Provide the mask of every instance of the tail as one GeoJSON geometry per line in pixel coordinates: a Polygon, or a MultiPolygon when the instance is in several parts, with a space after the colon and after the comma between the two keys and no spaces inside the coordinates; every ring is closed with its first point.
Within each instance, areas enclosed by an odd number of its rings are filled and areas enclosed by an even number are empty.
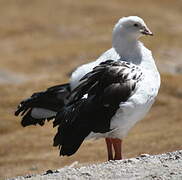
{"type": "Polygon", "coordinates": [[[57,113],[56,117],[53,123],[55,127],[56,126],[59,125],[57,133],[54,138],[54,146],[59,146],[60,150],[60,155],[65,155],[69,156],[73,154],[77,151],[84,140],[89,134],[90,133],[92,128],[91,127],[89,123],[87,123],[86,114],[83,113],[83,111],[87,106],[88,102],[84,99],[81,99],[73,104],[65,106],[59,113],[57,113]]]}
{"type": "Polygon", "coordinates": [[[59,146],[60,148],[60,156],[63,155],[63,156],[65,155],[69,156],[73,154],[78,150],[85,138],[86,137],[88,136],[91,131],[89,127],[85,127],[80,124],[78,125],[73,125],[69,127],[63,126],[58,128],[58,131],[54,138],[54,146],[59,146]]]}
{"type": "Polygon", "coordinates": [[[20,115],[23,116],[21,123],[24,127],[26,126],[39,124],[40,126],[44,125],[45,120],[49,120],[53,119],[58,111],[65,105],[67,98],[67,97],[70,93],[70,88],[69,84],[62,84],[64,85],[60,85],[54,86],[49,88],[45,91],[35,93],[29,98],[22,101],[17,108],[17,109],[15,113],[16,116],[20,115]]]}

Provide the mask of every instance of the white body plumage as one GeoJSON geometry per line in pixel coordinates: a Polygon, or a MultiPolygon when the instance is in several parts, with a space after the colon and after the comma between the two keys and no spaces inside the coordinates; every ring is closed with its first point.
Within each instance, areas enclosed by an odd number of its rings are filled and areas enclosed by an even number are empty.
{"type": "MultiPolygon", "coordinates": [[[[156,67],[151,51],[146,48],[142,43],[138,41],[137,48],[136,48],[140,53],[134,52],[136,53],[130,53],[130,56],[122,56],[122,58],[129,62],[131,62],[139,66],[143,74],[142,81],[137,82],[137,87],[135,93],[125,102],[120,102],[120,107],[117,111],[115,115],[111,118],[110,128],[112,131],[103,134],[101,133],[91,133],[86,139],[94,138],[109,137],[122,139],[136,123],[138,121],[144,118],[144,117],[150,109],[155,100],[156,95],[157,96],[160,85],[160,75],[156,67]],[[140,64],[137,63],[140,62],[140,64]]],[[[92,70],[96,66],[100,63],[105,61],[109,59],[116,60],[121,59],[121,55],[117,53],[114,47],[109,50],[99,57],[97,61],[84,65],[80,66],[72,75],[70,82],[71,82],[71,87],[74,88],[79,84],[79,79],[92,70]]]]}

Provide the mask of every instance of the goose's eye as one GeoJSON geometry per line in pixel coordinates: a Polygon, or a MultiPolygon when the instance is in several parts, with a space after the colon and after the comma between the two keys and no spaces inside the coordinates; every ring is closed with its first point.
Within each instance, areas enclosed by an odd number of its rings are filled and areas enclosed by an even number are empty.
{"type": "Polygon", "coordinates": [[[136,27],[140,26],[136,23],[133,25],[136,27]]]}

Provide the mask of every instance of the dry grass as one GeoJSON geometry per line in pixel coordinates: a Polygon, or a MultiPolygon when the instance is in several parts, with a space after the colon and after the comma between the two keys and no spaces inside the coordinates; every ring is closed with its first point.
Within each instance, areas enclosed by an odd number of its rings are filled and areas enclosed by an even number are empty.
{"type": "MultiPolygon", "coordinates": [[[[168,0],[164,1],[147,1],[141,0],[134,3],[132,0],[128,1],[112,0],[114,1],[97,0],[87,1],[79,0],[75,1],[69,0],[57,0],[53,1],[47,0],[34,0],[30,1],[18,0],[14,1],[8,0],[4,1],[0,0],[0,47],[1,51],[0,56],[0,69],[7,70],[18,74],[26,79],[25,83],[17,84],[0,84],[0,111],[1,115],[0,126],[0,178],[10,177],[30,173],[35,173],[51,169],[59,168],[67,164],[77,161],[81,163],[87,163],[105,161],[106,156],[104,140],[90,141],[86,142],[74,156],[70,157],[59,157],[57,149],[52,147],[52,139],[56,131],[50,123],[43,127],[31,127],[23,129],[20,125],[20,120],[12,115],[16,106],[21,99],[30,95],[35,91],[41,90],[49,86],[67,81],[67,73],[80,64],[94,59],[111,46],[111,33],[113,25],[119,17],[130,15],[140,15],[146,20],[155,34],[154,38],[147,38],[143,39],[146,45],[152,49],[158,64],[162,64],[168,60],[172,60],[170,55],[165,55],[169,50],[175,53],[175,57],[181,58],[180,52],[182,43],[182,39],[181,35],[182,29],[181,19],[182,13],[182,1],[172,1],[168,0]]],[[[182,135],[181,127],[182,127],[181,113],[182,101],[182,76],[178,75],[170,75],[164,74],[162,77],[162,87],[156,103],[146,118],[136,125],[125,140],[124,149],[124,153],[125,157],[129,157],[136,156],[141,153],[149,153],[153,154],[180,149],[182,149],[181,139],[182,135]]]]}

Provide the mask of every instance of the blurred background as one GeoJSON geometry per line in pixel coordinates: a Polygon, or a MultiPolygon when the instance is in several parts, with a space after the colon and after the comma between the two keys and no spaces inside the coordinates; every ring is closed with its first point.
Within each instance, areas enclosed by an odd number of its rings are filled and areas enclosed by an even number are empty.
{"type": "Polygon", "coordinates": [[[152,50],[154,56],[162,76],[162,84],[159,95],[155,104],[150,112],[145,119],[138,123],[124,140],[124,158],[134,157],[142,153],[157,154],[182,149],[182,37],[182,0],[154,0],[150,1],[144,0],[133,1],[115,0],[110,1],[104,0],[53,0],[33,0],[29,1],[23,0],[0,0],[0,112],[1,116],[0,121],[0,179],[13,176],[38,173],[51,169],[59,168],[77,161],[80,163],[89,163],[106,161],[106,149],[104,140],[90,141],[85,142],[76,154],[70,157],[59,157],[59,153],[58,149],[52,146],[53,139],[56,129],[53,129],[51,122],[42,127],[38,126],[34,127],[22,128],[20,124],[20,118],[14,117],[14,112],[19,102],[23,99],[30,96],[33,92],[42,90],[50,86],[67,82],[69,80],[68,73],[81,64],[94,60],[106,50],[111,47],[111,35],[113,26],[121,16],[137,15],[142,17],[145,21],[150,29],[154,32],[155,36],[142,38],[142,40],[148,48],[152,50]]]}

